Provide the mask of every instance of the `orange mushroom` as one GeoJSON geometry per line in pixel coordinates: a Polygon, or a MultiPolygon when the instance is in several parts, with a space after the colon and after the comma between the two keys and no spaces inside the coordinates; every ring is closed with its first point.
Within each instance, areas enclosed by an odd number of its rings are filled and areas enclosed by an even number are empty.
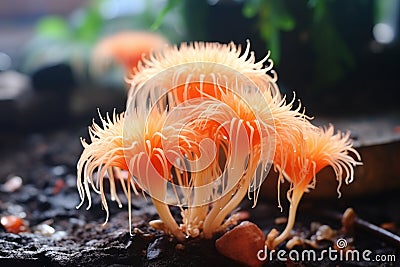
{"type": "Polygon", "coordinates": [[[260,62],[255,62],[255,58],[248,45],[243,53],[235,44],[224,45],[216,43],[194,43],[189,45],[183,44],[179,47],[168,47],[143,59],[132,77],[126,113],[111,118],[102,119],[103,127],[95,124],[90,128],[91,145],[82,140],[85,149],[78,163],[77,183],[82,202],[88,197],[90,206],[90,187],[101,195],[103,205],[107,212],[107,202],[103,188],[103,180],[107,173],[110,179],[112,198],[119,202],[115,189],[113,173],[110,168],[128,170],[132,176],[123,186],[130,206],[130,185],[135,181],[146,192],[150,195],[164,225],[162,228],[182,240],[186,236],[194,237],[202,235],[208,238],[236,221],[230,219],[228,224],[224,224],[225,219],[237,206],[250,189],[253,193],[256,202],[259,187],[271,164],[274,148],[274,127],[268,107],[268,99],[279,99],[280,95],[276,85],[276,77],[267,74],[271,69],[271,64],[264,68],[263,63],[267,61],[268,56],[260,62]],[[171,204],[181,206],[182,224],[178,226],[168,209],[171,204]],[[94,176],[94,170],[98,168],[98,176],[94,176]]]}
{"type": "Polygon", "coordinates": [[[108,207],[102,180],[108,175],[110,181],[111,199],[121,204],[116,192],[114,173],[124,169],[131,174],[126,181],[119,179],[128,201],[129,221],[131,225],[131,187],[135,191],[135,182],[150,196],[162,222],[156,221],[152,225],[173,235],[179,240],[201,236],[207,238],[237,222],[235,216],[226,219],[247,194],[257,203],[258,191],[272,164],[278,169],[281,175],[291,181],[292,187],[289,193],[292,206],[287,229],[277,238],[270,236],[267,240],[269,245],[275,246],[285,238],[293,226],[298,202],[319,169],[329,165],[333,167],[340,182],[343,169],[347,174],[346,182],[350,182],[353,176],[353,166],[360,164],[347,153],[359,154],[352,148],[348,135],[333,134],[333,129],[322,130],[313,126],[299,108],[292,110],[293,102],[287,103],[280,93],[276,82],[277,78],[272,69],[272,61],[267,56],[259,62],[255,61],[254,53],[250,51],[249,43],[244,51],[233,43],[227,44],[195,42],[178,46],[166,47],[143,58],[128,80],[131,86],[128,96],[126,113],[102,119],[102,126],[95,124],[89,129],[91,144],[82,139],[84,150],[78,162],[77,184],[82,206],[86,197],[91,205],[90,188],[99,194],[108,217],[108,207]],[[177,205],[181,210],[182,222],[179,226],[170,212],[169,205],[177,205]]]}
{"type": "Polygon", "coordinates": [[[160,49],[169,42],[162,36],[160,34],[142,31],[122,31],[103,37],[105,38],[99,40],[94,49],[92,56],[92,69],[95,74],[101,74],[109,67],[111,63],[117,63],[123,67],[128,77],[131,74],[138,63],[144,56],[148,56],[152,51],[160,49]]]}
{"type": "Polygon", "coordinates": [[[274,249],[289,236],[294,224],[298,205],[304,193],[309,189],[315,187],[316,179],[316,174],[322,169],[328,166],[332,167],[339,183],[337,190],[340,196],[340,188],[344,177],[346,184],[352,182],[354,174],[354,167],[361,164],[359,154],[352,146],[352,142],[350,138],[350,133],[344,134],[340,132],[335,134],[332,124],[326,129],[316,127],[305,120],[298,120],[303,126],[297,134],[288,139],[284,139],[277,143],[277,149],[274,159],[274,163],[280,174],[280,177],[284,177],[290,181],[291,186],[288,192],[288,197],[290,201],[289,215],[287,224],[285,229],[279,236],[275,228],[267,237],[266,244],[269,249],[274,249]],[[357,158],[355,160],[351,154],[357,158]]]}

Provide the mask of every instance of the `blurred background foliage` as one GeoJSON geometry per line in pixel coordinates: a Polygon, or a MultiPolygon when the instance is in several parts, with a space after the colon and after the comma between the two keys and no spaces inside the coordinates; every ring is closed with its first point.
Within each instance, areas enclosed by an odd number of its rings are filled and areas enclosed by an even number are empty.
{"type": "Polygon", "coordinates": [[[391,49],[398,44],[396,37],[387,42],[378,40],[374,30],[381,21],[389,24],[393,31],[397,31],[399,7],[398,2],[391,0],[374,1],[370,0],[300,0],[296,1],[286,0],[212,0],[205,1],[176,0],[168,0],[155,25],[161,25],[160,20],[171,10],[179,6],[183,6],[185,19],[188,30],[187,40],[229,41],[233,40],[240,43],[244,43],[244,39],[249,38],[261,57],[265,55],[265,51],[271,50],[271,56],[278,68],[285,69],[288,63],[301,68],[303,67],[309,72],[304,75],[309,77],[306,84],[298,83],[310,94],[336,84],[356,69],[368,53],[381,52],[387,48],[391,49]],[[291,57],[285,56],[293,53],[289,50],[305,53],[304,57],[297,55],[291,57]],[[299,63],[295,60],[303,60],[303,66],[299,63]]]}
{"type": "MultiPolygon", "coordinates": [[[[27,46],[24,52],[24,59],[21,66],[22,71],[29,73],[41,65],[60,62],[66,62],[72,66],[78,79],[86,82],[91,79],[90,74],[90,62],[94,46],[105,36],[116,32],[125,30],[140,31],[150,31],[151,25],[158,20],[160,22],[155,31],[159,32],[168,37],[168,39],[178,42],[183,39],[185,34],[181,16],[175,11],[163,15],[161,20],[160,13],[163,7],[163,1],[157,0],[145,1],[147,0],[138,0],[134,1],[126,0],[120,0],[116,1],[108,0],[89,0],[86,4],[76,10],[66,17],[51,14],[43,17],[36,23],[34,36],[27,46]]],[[[111,85],[113,83],[123,84],[120,73],[111,70],[103,81],[109,80],[111,85]]]]}
{"type": "Polygon", "coordinates": [[[18,69],[29,74],[39,67],[50,63],[65,62],[71,66],[78,80],[82,82],[108,82],[124,88],[120,70],[106,72],[101,80],[91,76],[89,63],[92,56],[93,48],[102,37],[121,30],[147,31],[156,32],[168,39],[170,43],[179,43],[183,41],[204,41],[233,42],[245,45],[248,38],[251,42],[251,47],[256,53],[257,60],[263,58],[269,49],[278,72],[281,88],[289,93],[296,91],[306,104],[319,104],[327,109],[334,108],[338,101],[345,106],[352,107],[354,101],[371,101],[372,97],[376,103],[386,104],[388,99],[375,91],[384,84],[387,95],[397,95],[397,76],[394,71],[399,67],[399,44],[397,36],[398,24],[399,2],[394,0],[255,0],[89,0],[82,2],[81,6],[66,16],[50,14],[41,17],[35,24],[33,38],[26,44],[18,69]]]}

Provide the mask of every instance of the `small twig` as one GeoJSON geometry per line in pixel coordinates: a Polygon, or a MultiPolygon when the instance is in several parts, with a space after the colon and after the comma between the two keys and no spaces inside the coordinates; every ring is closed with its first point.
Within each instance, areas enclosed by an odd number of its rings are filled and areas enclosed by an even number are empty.
{"type": "Polygon", "coordinates": [[[342,222],[343,226],[348,230],[351,225],[356,228],[361,229],[370,233],[374,235],[384,241],[396,247],[400,247],[400,236],[393,233],[371,223],[367,221],[357,217],[352,208],[350,208],[345,211],[345,213],[343,214],[333,211],[326,211],[320,210],[314,211],[316,215],[319,215],[331,219],[342,222]]]}

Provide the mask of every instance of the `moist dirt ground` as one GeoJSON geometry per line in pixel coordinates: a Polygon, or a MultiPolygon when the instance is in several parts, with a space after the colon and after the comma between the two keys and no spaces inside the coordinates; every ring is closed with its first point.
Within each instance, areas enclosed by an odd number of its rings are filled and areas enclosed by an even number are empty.
{"type": "MultiPolygon", "coordinates": [[[[12,214],[22,218],[26,229],[18,233],[10,233],[5,226],[0,226],[0,266],[201,266],[239,266],[238,264],[218,253],[214,244],[215,240],[201,240],[193,239],[181,244],[171,237],[149,226],[148,221],[159,218],[148,197],[138,196],[133,199],[133,207],[132,236],[129,232],[128,214],[125,197],[120,195],[124,205],[121,210],[115,202],[109,202],[110,218],[107,224],[103,224],[106,217],[98,195],[92,194],[92,207],[86,211],[87,202],[79,209],[75,209],[80,200],[76,187],[76,164],[82,149],[79,137],[87,137],[87,128],[68,127],[64,129],[43,132],[14,134],[10,133],[3,133],[0,148],[0,215],[3,219],[12,214]],[[6,183],[15,180],[15,188],[6,183]],[[18,185],[18,177],[22,178],[22,184],[18,185]]],[[[326,199],[318,200],[306,197],[301,203],[295,228],[295,235],[310,239],[315,232],[316,225],[328,225],[332,230],[340,232],[342,225],[334,216],[326,216],[325,211],[341,214],[349,207],[353,207],[359,217],[378,226],[382,226],[398,234],[400,222],[400,191],[393,189],[381,194],[356,198],[326,199]]],[[[273,195],[271,198],[260,198],[256,207],[252,208],[253,201],[245,199],[238,208],[249,213],[249,220],[258,225],[266,234],[273,228],[280,230],[284,227],[279,218],[287,216],[288,206],[284,203],[282,213],[278,207],[276,199],[273,195]]],[[[361,250],[370,249],[373,255],[395,255],[397,262],[383,262],[381,266],[395,266],[400,264],[399,246],[394,242],[387,241],[375,233],[356,228],[354,232],[345,234],[352,247],[361,250]]],[[[326,258],[320,261],[290,261],[284,262],[274,259],[264,266],[376,266],[377,262],[331,260],[326,258]]],[[[334,246],[333,241],[320,242],[321,247],[315,251],[319,254],[322,249],[334,246]]],[[[179,209],[172,207],[173,214],[179,217],[179,209]]],[[[310,247],[303,245],[295,247],[299,251],[310,247]]],[[[280,248],[285,249],[284,243],[280,248]]]]}

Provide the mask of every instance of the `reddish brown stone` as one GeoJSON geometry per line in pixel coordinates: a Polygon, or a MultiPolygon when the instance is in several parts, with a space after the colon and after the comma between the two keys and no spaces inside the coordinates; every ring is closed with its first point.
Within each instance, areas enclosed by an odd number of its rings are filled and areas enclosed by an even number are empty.
{"type": "Polygon", "coordinates": [[[264,250],[265,240],[264,234],[258,226],[251,222],[245,221],[223,235],[223,236],[216,240],[216,247],[219,253],[237,262],[247,266],[260,266],[264,263],[258,259],[257,254],[259,250],[264,250]]]}

